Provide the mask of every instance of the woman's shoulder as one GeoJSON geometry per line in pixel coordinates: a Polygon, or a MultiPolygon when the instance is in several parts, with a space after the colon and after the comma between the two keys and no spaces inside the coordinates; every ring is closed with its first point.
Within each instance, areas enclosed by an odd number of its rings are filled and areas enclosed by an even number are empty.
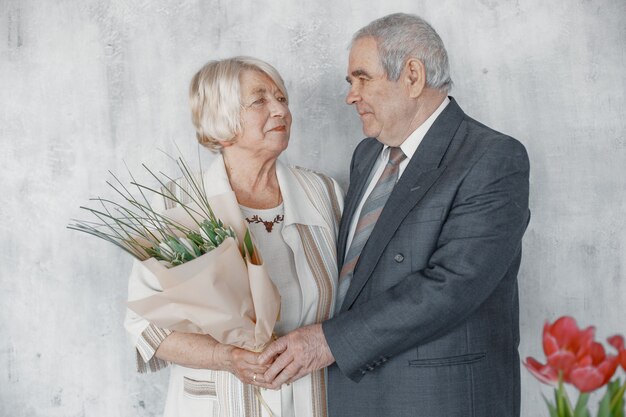
{"type": "Polygon", "coordinates": [[[297,174],[305,176],[315,177],[321,180],[328,181],[335,181],[334,179],[318,171],[309,168],[293,165],[289,165],[290,170],[297,174]]]}
{"type": "Polygon", "coordinates": [[[325,174],[311,169],[298,166],[294,166],[290,165],[289,168],[292,173],[298,180],[301,186],[309,196],[311,201],[317,206],[322,206],[322,208],[318,207],[318,210],[327,211],[334,220],[334,222],[338,223],[343,207],[343,192],[337,181],[325,174]]]}
{"type": "Polygon", "coordinates": [[[343,192],[337,181],[333,178],[321,172],[308,168],[293,165],[289,165],[290,171],[296,176],[303,187],[308,188],[313,187],[319,189],[321,188],[325,190],[328,195],[338,195],[340,198],[343,197],[343,192]]]}

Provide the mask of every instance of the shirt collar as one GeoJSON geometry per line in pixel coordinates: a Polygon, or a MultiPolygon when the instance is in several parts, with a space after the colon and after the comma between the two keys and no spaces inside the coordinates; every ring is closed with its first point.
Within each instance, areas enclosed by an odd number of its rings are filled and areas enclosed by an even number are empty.
{"type": "MultiPolygon", "coordinates": [[[[400,146],[403,152],[406,156],[406,159],[402,162],[401,167],[406,166],[416,151],[426,134],[437,118],[443,111],[450,102],[450,98],[446,97],[437,109],[415,130],[414,130],[400,146]]],[[[389,146],[385,145],[382,154],[381,154],[385,161],[388,160],[389,146]]]]}

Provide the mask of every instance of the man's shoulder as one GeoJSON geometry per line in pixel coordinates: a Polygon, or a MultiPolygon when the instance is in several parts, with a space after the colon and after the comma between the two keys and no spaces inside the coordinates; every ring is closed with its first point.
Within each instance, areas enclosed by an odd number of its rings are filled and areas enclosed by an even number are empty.
{"type": "Polygon", "coordinates": [[[525,147],[518,139],[494,129],[469,116],[465,115],[463,122],[466,130],[465,135],[467,140],[474,142],[476,146],[485,149],[492,149],[495,151],[501,150],[505,152],[526,153],[525,147]]]}
{"type": "Polygon", "coordinates": [[[468,140],[479,148],[486,147],[486,148],[494,146],[499,147],[503,147],[524,148],[521,142],[509,135],[501,132],[477,120],[465,113],[453,97],[450,97],[451,102],[449,106],[453,115],[452,118],[460,121],[460,130],[465,140],[468,140]]]}

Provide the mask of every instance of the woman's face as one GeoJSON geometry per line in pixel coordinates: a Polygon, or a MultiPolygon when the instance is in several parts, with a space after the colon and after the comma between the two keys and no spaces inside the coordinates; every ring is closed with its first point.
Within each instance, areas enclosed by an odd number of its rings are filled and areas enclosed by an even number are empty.
{"type": "Polygon", "coordinates": [[[240,134],[236,136],[236,141],[232,145],[256,152],[269,152],[278,155],[287,148],[292,118],[288,106],[287,99],[272,80],[264,73],[252,70],[245,70],[240,75],[240,80],[243,108],[241,112],[241,122],[242,130],[240,134]]]}

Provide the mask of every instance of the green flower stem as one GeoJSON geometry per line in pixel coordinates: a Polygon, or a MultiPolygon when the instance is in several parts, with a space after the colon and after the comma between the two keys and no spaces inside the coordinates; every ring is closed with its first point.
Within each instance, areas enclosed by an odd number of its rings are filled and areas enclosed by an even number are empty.
{"type": "Polygon", "coordinates": [[[623,398],[624,394],[626,391],[626,378],[624,382],[624,383],[618,391],[616,392],[611,401],[610,407],[612,411],[616,408],[618,403],[621,398],[623,398]]]}
{"type": "MultiPolygon", "coordinates": [[[[154,217],[155,212],[150,205],[148,200],[141,189],[139,190],[146,204],[141,204],[115,175],[110,171],[109,171],[112,176],[119,185],[120,189],[109,181],[105,182],[128,203],[145,215],[149,220],[150,224],[154,226],[156,230],[160,230],[162,225],[159,223],[159,219],[154,217]]],[[[98,198],[100,201],[105,201],[114,206],[119,207],[126,212],[129,213],[130,211],[119,204],[112,201],[98,198]]],[[[143,225],[140,221],[139,223],[143,228],[143,225]]],[[[166,237],[162,233],[162,237],[166,237]]],[[[131,178],[134,178],[131,173],[131,178]]]]}
{"type": "Polygon", "coordinates": [[[99,221],[86,221],[74,220],[67,228],[100,238],[116,245],[141,261],[153,257],[160,261],[164,261],[167,267],[175,266],[192,260],[218,247],[226,238],[230,237],[236,240],[234,230],[215,217],[206,194],[204,184],[204,177],[201,172],[198,181],[183,159],[179,157],[177,164],[184,177],[176,181],[160,171],[158,174],[143,165],[160,186],[152,188],[138,183],[130,171],[131,187],[126,186],[110,171],[114,181],[105,181],[121,199],[120,203],[104,198],[89,199],[98,203],[99,208],[82,207],[99,221]],[[162,197],[181,207],[193,220],[199,230],[193,230],[177,220],[170,218],[164,213],[156,212],[146,194],[154,194],[162,197]],[[180,186],[180,191],[185,194],[180,197],[169,188],[167,180],[174,183],[184,182],[180,186]],[[140,193],[136,198],[131,191],[140,193]],[[189,200],[192,204],[182,202],[189,200]]]}
{"type": "Polygon", "coordinates": [[[563,383],[563,377],[562,372],[559,372],[559,376],[557,394],[557,409],[560,416],[566,417],[573,416],[574,412],[563,383]]]}
{"type": "MultiPolygon", "coordinates": [[[[114,175],[110,170],[109,173],[115,180],[123,192],[110,182],[106,181],[107,185],[108,185],[124,199],[124,200],[140,210],[143,213],[151,220],[150,223],[154,225],[154,222],[158,223],[158,219],[152,218],[151,214],[154,214],[154,211],[150,205],[149,201],[143,192],[141,188],[137,187],[142,197],[145,202],[145,205],[141,204],[132,194],[124,184],[120,181],[118,177],[114,175]]],[[[135,180],[130,170],[127,166],[127,170],[134,183],[135,180]]]]}
{"type": "MultiPolygon", "coordinates": [[[[191,201],[195,203],[203,210],[205,214],[210,220],[214,220],[215,216],[207,200],[207,204],[203,204],[195,197],[199,196],[203,203],[206,198],[204,190],[198,186],[193,176],[187,169],[183,170],[184,165],[179,164],[179,168],[183,172],[183,177],[189,184],[192,188],[192,193],[187,192],[182,186],[181,190],[189,197],[191,201]]],[[[158,182],[167,194],[156,192],[178,204],[189,213],[189,209],[197,213],[197,212],[181,202],[166,186],[166,183],[160,178],[144,164],[141,164],[158,182]]],[[[176,181],[160,171],[161,175],[171,182],[176,182],[176,181]]],[[[139,186],[137,183],[132,185],[139,186]]]]}
{"type": "MultiPolygon", "coordinates": [[[[201,217],[206,216],[206,213],[198,211],[190,207],[179,199],[167,189],[164,181],[162,181],[155,176],[161,185],[161,188],[168,192],[166,193],[162,192],[150,187],[136,183],[131,183],[139,189],[147,190],[151,192],[175,203],[183,208],[189,214],[192,212],[197,215],[201,217]]],[[[190,198],[191,202],[196,202],[196,201],[190,198]]],[[[197,222],[193,216],[194,221],[197,222]]],[[[200,209],[204,210],[201,206],[200,209]]]]}
{"type": "Polygon", "coordinates": [[[194,176],[186,163],[181,156],[177,161],[177,165],[178,165],[185,178],[187,178],[190,184],[194,190],[194,195],[196,196],[201,200],[202,204],[197,204],[207,209],[210,219],[215,219],[215,216],[209,203],[205,191],[204,176],[201,169],[200,180],[200,185],[194,180],[194,176]]]}

